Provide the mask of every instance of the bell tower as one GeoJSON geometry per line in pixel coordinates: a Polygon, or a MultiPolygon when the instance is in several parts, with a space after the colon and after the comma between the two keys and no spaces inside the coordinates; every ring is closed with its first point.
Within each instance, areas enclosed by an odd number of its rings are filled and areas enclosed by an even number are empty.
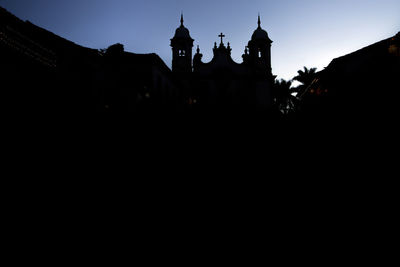
{"type": "Polygon", "coordinates": [[[184,27],[183,21],[183,14],[181,14],[181,23],[180,27],[176,29],[175,36],[171,39],[172,55],[172,71],[176,73],[185,73],[192,72],[192,51],[194,39],[190,38],[190,34],[188,29],[184,27]]]}
{"type": "Polygon", "coordinates": [[[251,39],[248,44],[249,52],[247,57],[250,62],[250,64],[254,66],[257,70],[259,70],[268,74],[272,74],[271,61],[271,48],[272,42],[269,37],[267,32],[261,28],[261,20],[259,14],[258,19],[258,28],[254,32],[251,39]]]}

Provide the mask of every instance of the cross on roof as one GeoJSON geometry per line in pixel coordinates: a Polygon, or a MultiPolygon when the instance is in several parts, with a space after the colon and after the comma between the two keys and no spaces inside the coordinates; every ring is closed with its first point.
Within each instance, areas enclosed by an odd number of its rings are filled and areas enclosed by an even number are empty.
{"type": "Polygon", "coordinates": [[[222,33],[219,35],[218,35],[221,39],[221,44],[223,44],[223,37],[224,37],[226,36],[222,33]]]}

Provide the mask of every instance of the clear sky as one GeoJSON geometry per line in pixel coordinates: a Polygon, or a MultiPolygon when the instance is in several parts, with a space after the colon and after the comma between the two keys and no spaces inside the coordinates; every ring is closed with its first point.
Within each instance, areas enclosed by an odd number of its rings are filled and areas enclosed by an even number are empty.
{"type": "Polygon", "coordinates": [[[257,25],[257,16],[259,12],[262,20],[262,27],[267,31],[274,42],[272,48],[272,64],[273,72],[279,78],[292,79],[303,66],[316,67],[320,70],[327,66],[332,59],[354,51],[368,45],[394,35],[400,30],[400,0],[37,0],[36,0],[0,0],[0,5],[21,19],[29,21],[76,43],[91,48],[105,48],[117,42],[124,44],[127,51],[138,53],[157,53],[171,67],[171,59],[170,39],[179,25],[180,13],[184,12],[185,24],[195,42],[195,46],[200,45],[204,62],[211,60],[213,43],[218,40],[218,34],[222,32],[226,35],[226,41],[231,43],[233,59],[237,62],[242,62],[241,56],[257,25]]]}

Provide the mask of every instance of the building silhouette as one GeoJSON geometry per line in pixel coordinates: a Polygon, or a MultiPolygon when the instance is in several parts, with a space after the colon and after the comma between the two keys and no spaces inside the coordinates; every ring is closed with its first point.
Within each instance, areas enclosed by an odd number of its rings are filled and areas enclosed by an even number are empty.
{"type": "Polygon", "coordinates": [[[157,54],[138,54],[126,52],[122,44],[115,44],[106,49],[101,51],[84,47],[62,38],[27,21],[22,21],[4,9],[0,7],[0,75],[4,89],[2,93],[8,104],[8,110],[18,112],[42,111],[48,113],[55,112],[93,111],[102,112],[137,112],[141,110],[146,111],[160,107],[177,108],[179,104],[179,90],[172,76],[172,72],[157,54]]]}
{"type": "Polygon", "coordinates": [[[368,120],[375,119],[383,120],[396,113],[397,102],[397,92],[400,88],[398,80],[400,76],[400,32],[396,35],[363,48],[347,55],[335,59],[323,70],[317,73],[315,78],[311,85],[300,92],[298,96],[301,101],[300,109],[300,113],[308,117],[325,117],[355,120],[364,119],[368,120]]]}

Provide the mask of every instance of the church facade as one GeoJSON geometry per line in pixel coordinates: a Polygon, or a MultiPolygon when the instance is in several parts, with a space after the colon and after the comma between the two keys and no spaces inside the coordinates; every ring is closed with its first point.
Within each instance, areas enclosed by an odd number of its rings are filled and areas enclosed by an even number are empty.
{"type": "Polygon", "coordinates": [[[225,37],[222,33],[218,36],[221,38],[220,44],[214,43],[213,54],[213,59],[209,62],[203,62],[199,47],[197,47],[195,55],[192,56],[194,39],[190,36],[189,30],[184,25],[183,15],[182,14],[180,27],[176,29],[175,36],[171,39],[172,55],[172,70],[173,74],[182,87],[185,101],[188,106],[203,108],[229,109],[264,110],[272,108],[273,102],[273,88],[275,77],[272,73],[271,62],[271,48],[272,42],[269,37],[267,32],[261,28],[261,20],[258,16],[258,27],[254,32],[244,51],[242,63],[237,63],[232,59],[231,54],[232,49],[230,43],[224,44],[223,37],[225,37]]]}

